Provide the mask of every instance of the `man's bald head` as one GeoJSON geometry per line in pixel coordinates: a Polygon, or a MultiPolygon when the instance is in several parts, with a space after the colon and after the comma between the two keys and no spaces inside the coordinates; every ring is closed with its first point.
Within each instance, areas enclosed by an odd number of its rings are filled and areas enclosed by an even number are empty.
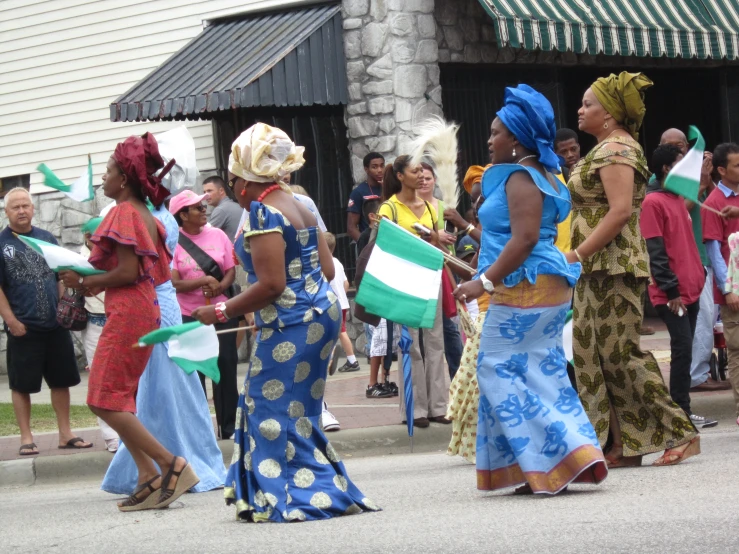
{"type": "Polygon", "coordinates": [[[688,150],[688,141],[686,135],[680,129],[672,128],[667,130],[663,133],[660,141],[660,145],[670,144],[678,147],[683,155],[687,154],[688,150]]]}

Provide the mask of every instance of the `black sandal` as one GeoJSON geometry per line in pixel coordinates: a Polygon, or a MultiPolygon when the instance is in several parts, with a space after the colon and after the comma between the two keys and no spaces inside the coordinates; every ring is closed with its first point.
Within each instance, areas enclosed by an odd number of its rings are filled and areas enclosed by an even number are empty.
{"type": "Polygon", "coordinates": [[[155,477],[137,486],[128,498],[118,505],[118,510],[125,512],[145,510],[154,508],[158,501],[156,497],[155,492],[161,488],[153,488],[152,483],[162,476],[158,474],[155,477]],[[148,488],[150,492],[146,498],[142,499],[137,496],[148,488]]]}
{"type": "Polygon", "coordinates": [[[37,445],[33,441],[32,443],[24,444],[20,446],[19,451],[19,456],[25,456],[38,455],[39,453],[37,445]]]}
{"type": "Polygon", "coordinates": [[[176,500],[183,494],[191,489],[200,482],[198,477],[186,459],[185,464],[181,470],[175,471],[175,465],[178,457],[175,455],[169,470],[163,479],[161,491],[158,502],[155,506],[156,509],[164,508],[176,500]],[[168,487],[173,476],[177,476],[177,480],[174,489],[168,487]]]}

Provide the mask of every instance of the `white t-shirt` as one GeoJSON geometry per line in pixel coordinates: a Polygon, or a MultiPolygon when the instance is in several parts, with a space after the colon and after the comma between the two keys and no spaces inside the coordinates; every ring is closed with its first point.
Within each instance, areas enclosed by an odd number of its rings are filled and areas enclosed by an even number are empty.
{"type": "Polygon", "coordinates": [[[335,277],[330,283],[331,288],[338,298],[341,309],[349,309],[350,305],[344,288],[344,284],[347,280],[343,266],[339,260],[334,257],[333,259],[335,272],[335,277]]]}

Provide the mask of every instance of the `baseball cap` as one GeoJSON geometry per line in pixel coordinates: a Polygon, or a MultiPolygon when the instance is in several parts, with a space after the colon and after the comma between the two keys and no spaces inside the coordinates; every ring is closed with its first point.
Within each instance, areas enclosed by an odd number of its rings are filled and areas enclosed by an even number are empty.
{"type": "Polygon", "coordinates": [[[198,195],[190,190],[184,190],[171,198],[169,206],[169,210],[172,215],[176,214],[185,208],[193,205],[200,204],[207,195],[206,194],[198,195]]]}
{"type": "Polygon", "coordinates": [[[470,256],[475,254],[479,249],[479,244],[475,240],[468,236],[465,236],[460,240],[456,249],[457,256],[462,259],[464,259],[470,256]]]}

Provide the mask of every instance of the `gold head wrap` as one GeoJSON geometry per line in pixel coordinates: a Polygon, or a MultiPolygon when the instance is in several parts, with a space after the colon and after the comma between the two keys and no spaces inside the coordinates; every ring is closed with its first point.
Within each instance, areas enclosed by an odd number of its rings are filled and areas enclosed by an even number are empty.
{"type": "Polygon", "coordinates": [[[635,140],[638,140],[639,132],[646,110],[644,102],[644,91],[654,83],[642,73],[634,73],[622,72],[617,76],[613,74],[606,78],[599,78],[590,86],[598,100],[609,114],[615,119],[617,123],[622,124],[635,140]]]}
{"type": "Polygon", "coordinates": [[[490,164],[484,167],[478,165],[474,165],[470,166],[465,175],[463,182],[463,186],[465,190],[468,194],[471,194],[472,187],[477,183],[481,182],[483,173],[488,168],[492,166],[490,164]]]}
{"type": "Polygon", "coordinates": [[[242,133],[233,143],[228,165],[229,171],[247,181],[264,183],[271,182],[279,183],[285,190],[291,192],[289,186],[281,181],[286,175],[294,172],[301,168],[305,162],[303,157],[304,147],[299,147],[295,145],[285,132],[278,128],[261,123],[257,123],[242,133]]]}

